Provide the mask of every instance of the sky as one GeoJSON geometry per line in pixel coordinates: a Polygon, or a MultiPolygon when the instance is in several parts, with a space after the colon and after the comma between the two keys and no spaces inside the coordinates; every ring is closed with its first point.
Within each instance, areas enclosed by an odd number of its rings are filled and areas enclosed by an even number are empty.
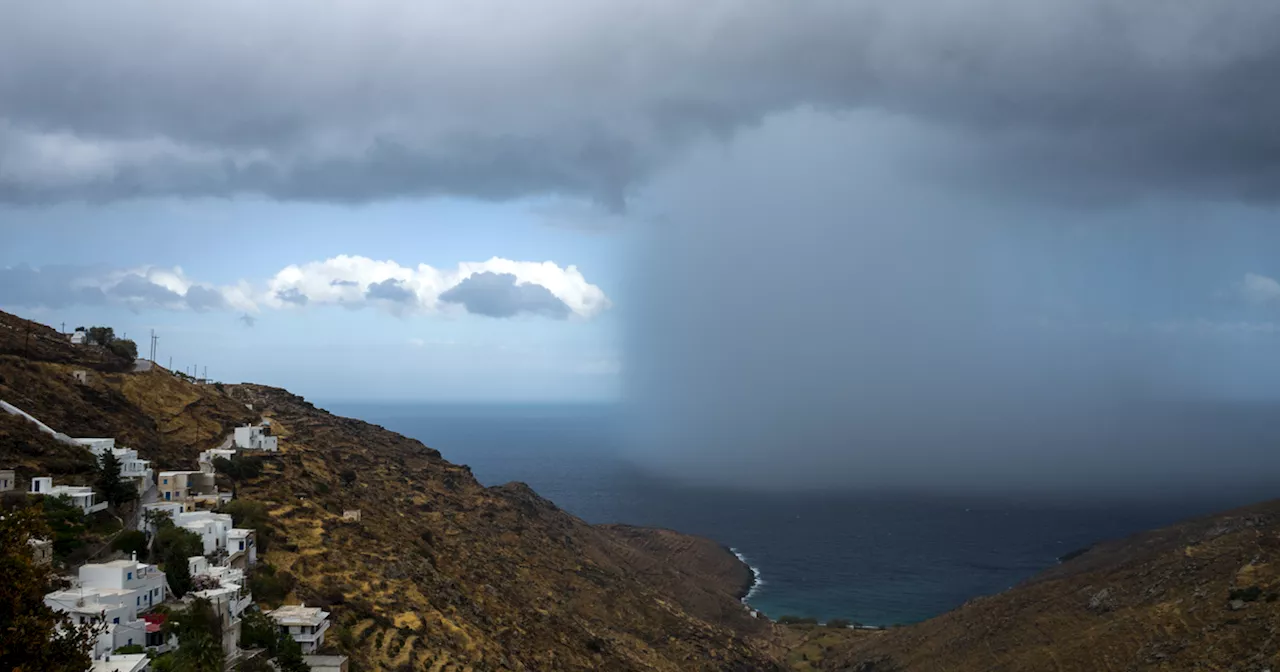
{"type": "Polygon", "coordinates": [[[1279,5],[1263,0],[914,0],[708,0],[364,2],[315,13],[305,2],[195,2],[169,6],[123,0],[64,11],[47,3],[0,4],[0,308],[59,326],[110,324],[134,337],[157,330],[161,364],[208,367],[211,378],[269,383],[322,399],[623,404],[629,411],[634,456],[658,469],[755,484],[916,483],[918,466],[1023,488],[1097,482],[1116,487],[1154,468],[1150,483],[1181,483],[1212,467],[1222,480],[1250,464],[1261,479],[1280,475],[1249,421],[1169,409],[1219,404],[1266,406],[1280,400],[1280,230],[1274,225],[1280,178],[1279,5]]]}

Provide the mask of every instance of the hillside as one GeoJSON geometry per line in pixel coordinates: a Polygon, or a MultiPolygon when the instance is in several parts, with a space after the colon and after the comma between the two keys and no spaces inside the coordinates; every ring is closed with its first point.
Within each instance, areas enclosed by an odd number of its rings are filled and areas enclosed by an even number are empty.
{"type": "Polygon", "coordinates": [[[880,633],[842,632],[839,637],[813,630],[802,635],[823,648],[820,669],[868,672],[929,670],[970,671],[1059,670],[1065,672],[1105,670],[1280,670],[1280,501],[1273,501],[1098,545],[1052,569],[1002,594],[973,600],[956,610],[925,622],[880,633]]]}
{"type": "Polygon", "coordinates": [[[671,532],[587,525],[517,482],[494,488],[481,487],[466,467],[453,465],[422,444],[371,425],[330,415],[281,390],[246,385],[227,388],[232,395],[265,411],[282,437],[282,454],[269,462],[262,476],[239,487],[239,497],[267,503],[272,521],[289,542],[273,545],[267,560],[298,579],[297,597],[311,604],[335,604],[338,622],[350,632],[352,657],[391,669],[769,670],[775,663],[745,635],[770,627],[752,618],[737,601],[746,571],[725,548],[671,532]],[[361,523],[342,522],[343,509],[361,509],[361,523]]]}
{"type": "MultiPolygon", "coordinates": [[[[75,346],[53,329],[0,311],[0,399],[16,405],[57,430],[75,437],[107,437],[138,450],[142,458],[153,460],[157,468],[188,469],[201,449],[216,446],[233,427],[257,420],[258,415],[214,386],[192,385],[158,367],[142,374],[133,372],[133,361],[123,361],[105,348],[94,346],[75,346]],[[72,376],[76,370],[88,373],[88,383],[80,383],[72,376]]],[[[8,430],[0,424],[0,447],[8,430]]]]}
{"type": "MultiPolygon", "coordinates": [[[[252,385],[194,385],[161,369],[137,373],[102,348],[71,346],[55,331],[0,312],[0,397],[69,435],[114,437],[156,462],[157,468],[193,468],[198,451],[216,444],[235,426],[269,417],[282,445],[280,453],[261,459],[261,475],[234,482],[238,500],[263,506],[271,532],[263,560],[297,581],[289,599],[329,607],[335,627],[329,642],[349,655],[358,669],[503,670],[778,670],[764,643],[770,623],[753,619],[737,599],[749,579],[748,570],[726,549],[708,541],[663,530],[587,525],[519,483],[483,488],[465,467],[452,464],[421,443],[362,422],[333,416],[282,390],[252,385]],[[360,522],[343,522],[345,509],[361,510],[360,522]],[[87,385],[72,377],[76,369],[90,372],[87,385]]],[[[59,444],[17,417],[0,413],[0,467],[16,467],[20,483],[37,474],[52,474],[60,482],[90,482],[93,466],[87,452],[59,444]]]]}

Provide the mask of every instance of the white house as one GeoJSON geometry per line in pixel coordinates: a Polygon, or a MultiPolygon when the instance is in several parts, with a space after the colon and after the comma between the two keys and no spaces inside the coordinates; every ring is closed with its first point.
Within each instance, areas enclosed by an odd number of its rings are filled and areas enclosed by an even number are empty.
{"type": "Polygon", "coordinates": [[[83,329],[78,329],[70,335],[70,342],[75,345],[84,345],[89,343],[89,337],[87,332],[83,329]]]}
{"type": "Polygon", "coordinates": [[[256,564],[257,557],[256,552],[256,533],[253,529],[233,528],[227,532],[226,548],[228,555],[227,563],[232,567],[245,568],[256,564]]]}
{"type": "Polygon", "coordinates": [[[264,426],[253,426],[237,427],[234,431],[234,444],[236,448],[248,450],[258,450],[272,452],[278,451],[278,438],[270,435],[270,428],[268,424],[264,426]]]}
{"type": "Polygon", "coordinates": [[[52,609],[68,614],[73,623],[80,624],[96,622],[105,622],[107,626],[95,648],[95,654],[109,653],[121,647],[135,645],[146,646],[146,624],[138,615],[138,609],[135,603],[137,590],[87,586],[81,588],[59,591],[45,595],[44,603],[52,609]]]}
{"type": "Polygon", "coordinates": [[[267,613],[280,627],[281,632],[289,635],[300,644],[304,654],[315,654],[323,645],[325,633],[329,627],[329,613],[321,609],[302,605],[286,605],[267,613]]]}
{"type": "Polygon", "coordinates": [[[54,485],[51,477],[40,477],[32,479],[29,493],[53,497],[68,497],[74,505],[82,509],[85,514],[101,511],[107,509],[107,502],[98,502],[92,488],[87,486],[78,486],[54,485]]]}
{"type": "Polygon", "coordinates": [[[134,605],[139,611],[144,611],[163,602],[167,595],[166,575],[154,565],[139,562],[135,559],[119,560],[106,563],[85,564],[79,568],[79,583],[86,588],[107,588],[134,591],[134,605]]]}
{"type": "Polygon", "coordinates": [[[45,603],[54,609],[68,613],[76,623],[102,621],[107,624],[107,630],[98,643],[108,653],[124,646],[164,647],[166,643],[158,627],[148,623],[141,613],[163,602],[167,597],[167,586],[165,574],[154,566],[131,559],[98,564],[86,564],[80,568],[77,582],[80,587],[45,595],[45,603]]]}
{"type": "Polygon", "coordinates": [[[147,672],[151,670],[149,657],[145,654],[107,654],[94,661],[88,672],[147,672]]]}
{"type": "Polygon", "coordinates": [[[16,486],[16,478],[14,470],[7,470],[0,470],[0,492],[3,492],[13,490],[16,486]]]}
{"type": "Polygon", "coordinates": [[[254,530],[250,529],[234,528],[232,516],[211,511],[196,510],[176,513],[172,516],[174,524],[199,536],[203,543],[203,550],[206,555],[215,555],[221,552],[226,554],[226,565],[242,567],[256,563],[256,548],[254,530]]]}
{"type": "Polygon", "coordinates": [[[230,514],[221,514],[210,511],[199,510],[180,513],[173,518],[175,526],[183,528],[196,534],[202,539],[204,552],[207,556],[226,549],[228,531],[234,526],[230,514]]]}
{"type": "Polygon", "coordinates": [[[100,463],[106,453],[111,452],[120,463],[120,477],[133,481],[137,487],[140,494],[146,493],[152,486],[154,482],[154,473],[150,465],[150,461],[140,459],[136,450],[116,447],[114,439],[104,438],[74,438],[74,442],[85,447],[93,453],[100,463]]]}

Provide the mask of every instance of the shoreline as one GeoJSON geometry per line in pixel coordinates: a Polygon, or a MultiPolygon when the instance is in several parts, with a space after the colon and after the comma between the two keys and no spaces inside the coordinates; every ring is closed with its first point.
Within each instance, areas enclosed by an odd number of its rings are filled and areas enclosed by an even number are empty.
{"type": "Polygon", "coordinates": [[[744,565],[748,568],[748,578],[746,582],[739,590],[737,597],[742,604],[749,606],[749,601],[764,583],[759,570],[751,564],[747,558],[735,548],[727,547],[729,551],[744,565]]]}

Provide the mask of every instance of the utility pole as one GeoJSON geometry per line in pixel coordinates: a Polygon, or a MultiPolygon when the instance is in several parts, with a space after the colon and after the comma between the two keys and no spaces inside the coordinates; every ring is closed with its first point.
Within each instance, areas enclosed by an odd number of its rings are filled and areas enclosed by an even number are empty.
{"type": "Polygon", "coordinates": [[[169,359],[169,364],[168,368],[171,373],[173,370],[173,366],[172,355],[169,359]]]}

